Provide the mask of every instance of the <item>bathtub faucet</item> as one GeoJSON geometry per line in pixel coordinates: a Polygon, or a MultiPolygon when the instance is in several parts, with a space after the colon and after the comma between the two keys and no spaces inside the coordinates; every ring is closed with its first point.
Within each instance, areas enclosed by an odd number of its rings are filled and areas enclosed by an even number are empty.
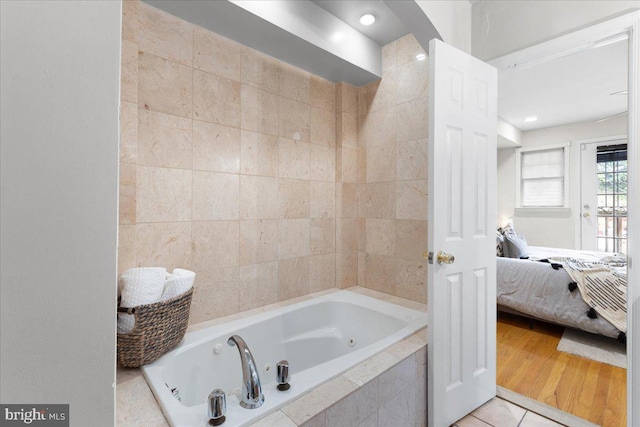
{"type": "Polygon", "coordinates": [[[243,378],[242,389],[242,398],[240,405],[247,409],[254,409],[260,407],[264,402],[264,396],[262,392],[260,380],[254,359],[248,347],[243,339],[239,335],[234,335],[229,338],[227,342],[229,346],[237,346],[240,356],[241,361],[243,378]]]}

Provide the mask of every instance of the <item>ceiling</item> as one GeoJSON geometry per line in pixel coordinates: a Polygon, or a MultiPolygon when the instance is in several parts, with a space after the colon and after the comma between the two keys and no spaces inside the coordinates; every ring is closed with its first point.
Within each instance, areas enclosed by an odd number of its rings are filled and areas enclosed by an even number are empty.
{"type": "Polygon", "coordinates": [[[381,46],[385,45],[404,36],[409,33],[403,24],[396,16],[381,0],[310,0],[315,4],[332,14],[355,29],[374,41],[381,46]],[[365,13],[371,13],[376,17],[376,21],[373,25],[367,26],[360,24],[359,20],[360,16],[365,13]]]}
{"type": "Polygon", "coordinates": [[[612,93],[627,89],[627,40],[618,42],[543,63],[520,69],[501,70],[498,79],[498,114],[506,121],[523,131],[585,121],[593,121],[625,111],[627,107],[627,95],[609,95],[612,93]],[[525,117],[537,116],[539,120],[529,123],[524,122],[525,117]]]}
{"type": "Polygon", "coordinates": [[[384,0],[339,0],[255,1],[239,0],[218,1],[212,0],[142,0],[147,3],[166,12],[283,61],[335,82],[343,81],[356,86],[364,85],[379,79],[382,74],[382,46],[411,33],[427,51],[430,39],[442,37],[416,1],[384,0]],[[377,18],[376,23],[368,27],[360,24],[359,19],[363,13],[373,13],[377,18]]]}

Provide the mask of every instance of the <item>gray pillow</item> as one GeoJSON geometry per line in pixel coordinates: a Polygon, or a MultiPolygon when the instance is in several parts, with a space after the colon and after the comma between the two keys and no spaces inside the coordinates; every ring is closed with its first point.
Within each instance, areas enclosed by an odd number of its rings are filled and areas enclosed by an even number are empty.
{"type": "Polygon", "coordinates": [[[504,237],[504,257],[517,258],[525,257],[529,256],[528,251],[528,245],[526,240],[523,235],[510,234],[506,234],[504,237]]]}
{"type": "Polygon", "coordinates": [[[500,231],[497,232],[496,241],[496,256],[501,257],[505,256],[504,255],[504,237],[500,231]]]}

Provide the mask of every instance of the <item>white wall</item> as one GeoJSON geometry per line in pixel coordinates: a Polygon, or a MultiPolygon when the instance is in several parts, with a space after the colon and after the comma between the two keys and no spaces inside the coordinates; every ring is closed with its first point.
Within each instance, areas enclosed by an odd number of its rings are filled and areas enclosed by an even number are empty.
{"type": "Polygon", "coordinates": [[[541,1],[537,0],[509,1],[492,1],[486,0],[474,4],[472,10],[472,54],[483,60],[490,60],[575,30],[635,8],[640,8],[640,0],[623,1],[607,0],[572,1],[568,0],[541,1]]]}
{"type": "Polygon", "coordinates": [[[467,1],[435,0],[416,0],[418,4],[439,32],[445,42],[467,53],[471,53],[471,4],[467,1]]]}
{"type": "Polygon", "coordinates": [[[60,1],[4,1],[0,2],[1,27],[1,125],[0,308],[0,393],[2,403],[70,403],[71,426],[112,426],[114,422],[116,255],[117,229],[118,123],[121,8],[120,1],[82,2],[60,1]]]}
{"type": "MultiPolygon", "coordinates": [[[[506,218],[513,218],[514,226],[517,232],[525,235],[529,244],[539,246],[544,246],[564,248],[575,248],[575,222],[580,214],[572,209],[570,216],[544,214],[514,215],[516,185],[515,166],[516,162],[515,149],[499,149],[498,154],[498,225],[502,225],[506,218]]],[[[579,183],[572,179],[575,168],[573,152],[576,148],[575,142],[579,140],[627,134],[627,116],[619,116],[597,124],[593,121],[577,123],[529,131],[522,133],[522,147],[540,146],[571,141],[570,156],[570,201],[575,196],[579,183]]]]}

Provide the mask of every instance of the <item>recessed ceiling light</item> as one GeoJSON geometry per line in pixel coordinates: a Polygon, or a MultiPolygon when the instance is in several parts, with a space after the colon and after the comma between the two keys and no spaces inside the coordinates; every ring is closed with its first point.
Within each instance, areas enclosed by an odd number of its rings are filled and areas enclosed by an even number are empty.
{"type": "Polygon", "coordinates": [[[538,120],[538,117],[534,116],[530,116],[532,117],[528,117],[523,120],[526,122],[534,122],[538,120]]]}
{"type": "Polygon", "coordinates": [[[360,16],[360,23],[363,25],[367,26],[371,25],[376,21],[376,17],[372,14],[370,13],[366,13],[360,16]]]}
{"type": "Polygon", "coordinates": [[[427,54],[421,53],[415,56],[416,60],[421,61],[422,61],[426,59],[426,55],[427,54]]]}

